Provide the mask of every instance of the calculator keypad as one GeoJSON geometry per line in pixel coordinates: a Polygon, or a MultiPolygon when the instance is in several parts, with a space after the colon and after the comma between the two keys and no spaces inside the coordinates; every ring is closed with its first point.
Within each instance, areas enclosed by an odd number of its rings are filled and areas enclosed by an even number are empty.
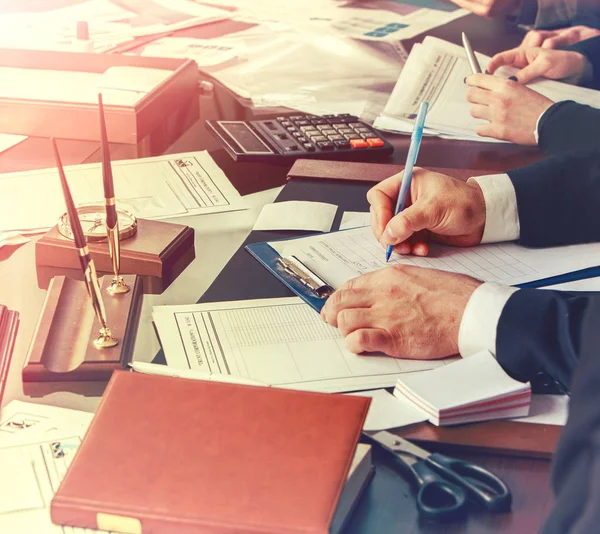
{"type": "MultiPolygon", "coordinates": [[[[271,139],[284,140],[286,138],[276,133],[284,130],[294,142],[296,150],[311,152],[351,151],[378,148],[386,146],[385,142],[379,137],[378,133],[365,123],[359,121],[358,117],[348,114],[319,116],[309,115],[294,115],[287,117],[279,117],[271,120],[254,122],[263,132],[268,131],[271,139]]],[[[289,153],[290,144],[277,143],[284,153],[289,153]]]]}

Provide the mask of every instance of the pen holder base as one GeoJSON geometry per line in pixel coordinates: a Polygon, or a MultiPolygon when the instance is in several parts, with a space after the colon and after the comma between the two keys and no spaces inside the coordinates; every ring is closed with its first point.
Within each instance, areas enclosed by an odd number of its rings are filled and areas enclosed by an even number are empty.
{"type": "Polygon", "coordinates": [[[124,281],[132,288],[128,293],[111,295],[106,291],[113,279],[107,275],[100,280],[108,325],[112,336],[119,342],[100,347],[96,342],[101,331],[101,326],[94,313],[85,283],[62,276],[53,278],[49,286],[46,298],[22,373],[24,393],[31,396],[39,396],[58,391],[68,391],[88,395],[97,395],[101,393],[115,369],[125,368],[132,356],[142,305],[142,279],[134,275],[124,275],[124,281]]]}
{"type": "MultiPolygon", "coordinates": [[[[120,275],[133,274],[142,278],[144,293],[151,294],[161,294],[195,258],[194,239],[194,230],[187,226],[160,221],[138,219],[137,233],[132,237],[122,240],[120,244],[120,275]]],[[[36,266],[38,286],[45,290],[53,278],[62,275],[79,280],[83,279],[77,250],[72,241],[61,234],[56,226],[54,227],[36,242],[36,266]]],[[[113,266],[107,242],[88,242],[89,249],[99,275],[113,275],[113,266]]]]}

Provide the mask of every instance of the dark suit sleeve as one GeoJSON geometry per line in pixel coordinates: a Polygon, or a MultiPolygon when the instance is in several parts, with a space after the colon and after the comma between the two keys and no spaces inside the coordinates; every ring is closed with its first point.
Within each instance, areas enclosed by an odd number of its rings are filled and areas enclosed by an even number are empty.
{"type": "Polygon", "coordinates": [[[508,174],[515,188],[520,226],[520,244],[535,247],[553,246],[600,241],[600,152],[586,151],[546,159],[524,168],[509,171],[508,174]]]}
{"type": "Polygon", "coordinates": [[[589,299],[578,329],[578,364],[572,382],[568,422],[561,435],[554,459],[552,474],[552,483],[556,497],[554,506],[542,529],[542,534],[578,534],[598,532],[600,523],[600,362],[599,354],[600,342],[600,298],[596,296],[589,299]]]}
{"type": "Polygon", "coordinates": [[[570,101],[563,101],[553,104],[542,116],[538,127],[539,135],[539,146],[546,155],[557,155],[580,150],[600,149],[600,109],[570,101]]]}
{"type": "Polygon", "coordinates": [[[590,310],[594,306],[600,305],[600,292],[565,292],[537,289],[521,289],[510,296],[503,310],[497,327],[496,356],[498,361],[508,374],[519,381],[528,381],[534,378],[537,373],[544,372],[568,389],[580,356],[582,343],[582,326],[590,310]]]}
{"type": "MultiPolygon", "coordinates": [[[[584,54],[592,66],[592,80],[585,85],[596,89],[600,89],[600,36],[585,40],[565,48],[565,50],[572,50],[584,54]]],[[[583,25],[599,28],[597,15],[594,17],[590,17],[587,22],[582,22],[583,25]],[[593,20],[596,24],[591,24],[593,20]]]]}

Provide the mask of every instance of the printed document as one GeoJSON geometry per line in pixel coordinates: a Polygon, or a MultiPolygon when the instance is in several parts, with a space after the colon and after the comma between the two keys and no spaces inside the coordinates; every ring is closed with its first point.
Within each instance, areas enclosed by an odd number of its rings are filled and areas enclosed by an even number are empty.
{"type": "MultiPolygon", "coordinates": [[[[129,210],[138,218],[157,219],[214,213],[244,209],[242,198],[207,152],[194,152],[134,160],[116,161],[112,164],[118,208],[129,210]]],[[[4,231],[17,230],[43,230],[53,226],[66,209],[56,168],[0,175],[0,226],[4,231]]],[[[101,163],[65,167],[65,172],[76,205],[91,204],[104,204],[101,163]]]]}
{"type": "MultiPolygon", "coordinates": [[[[374,127],[384,130],[410,134],[421,101],[427,100],[429,104],[425,133],[444,137],[493,142],[502,142],[497,140],[478,136],[475,131],[477,125],[485,123],[483,119],[475,119],[469,114],[470,104],[466,98],[466,88],[464,80],[471,72],[464,50],[459,46],[431,37],[426,37],[422,45],[416,44],[411,51],[394,89],[381,115],[375,120],[374,127]]],[[[600,93],[594,90],[545,79],[537,79],[527,86],[554,101],[570,100],[600,108],[600,93]]],[[[518,70],[513,68],[501,68],[496,75],[508,77],[518,70]]],[[[482,70],[486,67],[491,58],[477,53],[482,70]]]]}
{"type": "Polygon", "coordinates": [[[375,237],[369,226],[298,239],[268,242],[270,246],[283,257],[294,255],[318,276],[336,289],[352,278],[393,265],[410,265],[466,274],[487,282],[497,282],[512,285],[534,281],[586,268],[600,265],[600,248],[595,244],[587,244],[539,249],[528,248],[512,243],[503,243],[463,247],[453,247],[431,243],[429,256],[423,257],[393,254],[389,262],[385,262],[385,250],[375,237]]]}
{"type": "Polygon", "coordinates": [[[0,422],[0,522],[0,532],[14,534],[102,534],[101,531],[52,525],[50,517],[50,503],[93,417],[92,413],[12,400],[2,411],[0,422]]]}
{"type": "Polygon", "coordinates": [[[283,387],[324,392],[342,392],[393,386],[403,373],[433,369],[444,365],[452,360],[425,361],[397,359],[381,355],[355,355],[345,348],[343,338],[338,330],[326,324],[314,310],[297,297],[175,306],[159,306],[153,308],[153,318],[169,367],[196,370],[209,373],[236,375],[283,387]]]}

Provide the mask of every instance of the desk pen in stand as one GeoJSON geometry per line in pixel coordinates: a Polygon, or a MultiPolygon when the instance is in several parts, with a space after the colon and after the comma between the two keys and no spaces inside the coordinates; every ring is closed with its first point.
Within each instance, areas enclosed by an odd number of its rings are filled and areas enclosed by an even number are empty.
{"type": "Polygon", "coordinates": [[[90,296],[97,319],[101,326],[99,336],[92,342],[96,348],[107,348],[117,345],[118,340],[112,336],[111,332],[107,325],[106,313],[99,285],[94,262],[90,255],[85,236],[83,232],[79,218],[66,178],[55,140],[51,139],[66,206],[69,223],[73,235],[75,247],[77,248],[80,262],[84,277],[88,293],[90,296]]]}
{"type": "Polygon", "coordinates": [[[100,133],[102,153],[102,168],[106,215],[106,226],[110,257],[111,257],[114,276],[111,285],[107,288],[107,292],[112,295],[127,293],[130,289],[119,274],[120,268],[120,245],[119,228],[114,189],[114,185],[105,119],[102,99],[102,95],[98,94],[99,111],[100,119],[100,133]]]}

